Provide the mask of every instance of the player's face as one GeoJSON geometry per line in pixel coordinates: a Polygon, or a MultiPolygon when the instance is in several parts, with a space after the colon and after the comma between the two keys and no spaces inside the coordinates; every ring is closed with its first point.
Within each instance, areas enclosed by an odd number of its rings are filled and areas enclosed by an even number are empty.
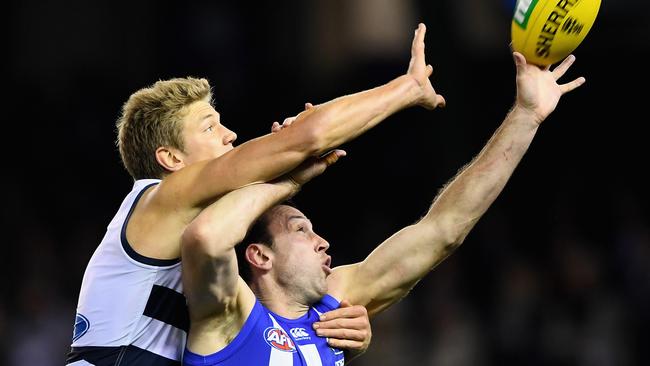
{"type": "Polygon", "coordinates": [[[329,243],[313,231],[312,223],[298,210],[292,207],[281,205],[276,208],[269,226],[269,230],[273,240],[273,270],[277,281],[284,288],[288,289],[289,293],[298,297],[299,301],[306,303],[313,303],[321,299],[327,290],[326,278],[330,273],[331,258],[326,252],[329,247],[329,243]]]}
{"type": "Polygon", "coordinates": [[[220,156],[233,149],[233,143],[237,137],[235,133],[221,124],[219,113],[208,103],[204,101],[197,101],[189,106],[186,114],[183,119],[184,123],[183,131],[184,147],[183,158],[185,165],[189,165],[198,161],[215,158],[220,156]]]}

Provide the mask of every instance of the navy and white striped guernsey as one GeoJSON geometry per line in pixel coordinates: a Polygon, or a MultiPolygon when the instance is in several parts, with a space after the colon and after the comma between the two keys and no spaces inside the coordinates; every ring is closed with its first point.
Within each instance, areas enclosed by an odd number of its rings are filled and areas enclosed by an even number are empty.
{"type": "Polygon", "coordinates": [[[297,319],[287,319],[272,312],[257,300],[251,313],[237,336],[222,350],[210,355],[202,356],[185,349],[183,360],[183,366],[333,366],[343,366],[345,362],[344,354],[342,350],[329,347],[325,338],[317,336],[311,325],[319,319],[320,314],[338,308],[340,304],[336,299],[329,295],[325,295],[319,302],[313,305],[305,315],[297,319]]]}
{"type": "Polygon", "coordinates": [[[185,299],[182,290],[180,259],[162,260],[145,257],[135,252],[126,239],[126,225],[139,198],[145,190],[161,181],[156,179],[137,180],[107,228],[107,232],[89,262],[84,275],[79,297],[70,353],[67,358],[67,365],[124,366],[128,365],[155,366],[180,365],[189,325],[189,318],[185,299]]]}

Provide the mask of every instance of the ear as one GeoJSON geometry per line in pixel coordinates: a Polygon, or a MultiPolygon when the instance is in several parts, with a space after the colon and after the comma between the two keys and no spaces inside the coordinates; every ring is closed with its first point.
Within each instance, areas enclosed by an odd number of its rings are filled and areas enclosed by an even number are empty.
{"type": "Polygon", "coordinates": [[[179,170],[185,166],[182,153],[177,149],[169,147],[158,147],[155,153],[157,162],[165,169],[172,172],[179,170]]]}
{"type": "Polygon", "coordinates": [[[272,251],[268,246],[260,244],[250,244],[246,249],[245,253],[245,257],[248,262],[255,268],[265,272],[270,270],[272,267],[272,263],[273,255],[272,251]]]}

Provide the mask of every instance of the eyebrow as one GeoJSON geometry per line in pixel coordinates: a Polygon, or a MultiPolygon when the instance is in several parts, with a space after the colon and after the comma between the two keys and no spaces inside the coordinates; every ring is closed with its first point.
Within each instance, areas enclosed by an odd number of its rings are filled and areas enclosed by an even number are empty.
{"type": "Polygon", "coordinates": [[[295,215],[293,215],[289,217],[288,220],[296,219],[300,219],[310,221],[310,220],[303,216],[295,215]]]}
{"type": "Polygon", "coordinates": [[[216,111],[216,116],[214,113],[210,112],[210,113],[206,115],[201,119],[202,121],[212,117],[214,116],[218,119],[220,118],[220,114],[217,112],[216,111]]]}
{"type": "Polygon", "coordinates": [[[302,220],[307,221],[310,225],[311,223],[311,221],[307,218],[303,216],[294,215],[289,217],[288,217],[287,221],[287,225],[290,221],[295,220],[302,220]]]}

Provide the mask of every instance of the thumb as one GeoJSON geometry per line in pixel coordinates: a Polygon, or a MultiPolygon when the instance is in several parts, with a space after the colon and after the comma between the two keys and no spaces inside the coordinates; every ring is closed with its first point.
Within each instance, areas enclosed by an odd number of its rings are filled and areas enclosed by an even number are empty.
{"type": "Polygon", "coordinates": [[[346,156],[348,154],[343,150],[339,149],[335,149],[335,150],[329,152],[323,155],[319,160],[326,162],[326,166],[330,166],[338,161],[340,157],[346,156]]]}
{"type": "Polygon", "coordinates": [[[516,51],[512,53],[515,64],[519,72],[525,65],[527,64],[525,57],[520,53],[516,51]]]}

